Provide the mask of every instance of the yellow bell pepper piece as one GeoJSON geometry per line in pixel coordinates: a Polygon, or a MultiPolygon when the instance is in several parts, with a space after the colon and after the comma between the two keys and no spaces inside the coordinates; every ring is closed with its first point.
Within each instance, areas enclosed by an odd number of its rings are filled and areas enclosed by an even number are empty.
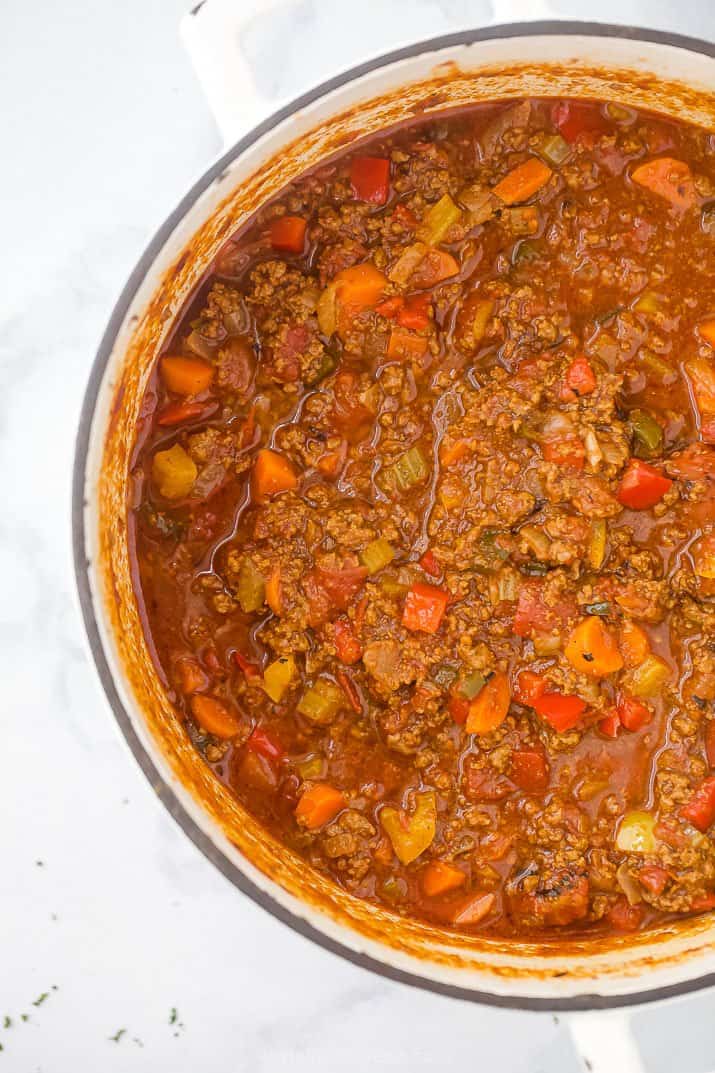
{"type": "Polygon", "coordinates": [[[404,811],[387,806],[381,810],[380,817],[383,826],[401,863],[405,865],[409,864],[428,848],[434,839],[436,831],[436,796],[434,792],[424,792],[417,795],[415,811],[410,817],[404,811]]]}
{"type": "Polygon", "coordinates": [[[166,499],[179,499],[187,496],[196,479],[198,472],[196,465],[185,450],[180,445],[176,444],[167,450],[157,452],[154,456],[152,466],[152,476],[158,487],[160,494],[166,499]]]}

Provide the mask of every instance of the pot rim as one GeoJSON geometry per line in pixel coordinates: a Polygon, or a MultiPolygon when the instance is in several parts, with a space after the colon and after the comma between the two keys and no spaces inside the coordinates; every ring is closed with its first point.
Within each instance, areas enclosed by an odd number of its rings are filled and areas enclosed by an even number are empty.
{"type": "Polygon", "coordinates": [[[222,153],[201,175],[154,233],[132,271],[115,304],[93,360],[81,408],[74,453],[71,510],[72,539],[75,579],[85,632],[98,676],[116,721],[139,766],[168,812],[203,855],[241,892],[288,927],[332,953],[385,978],[445,996],[496,1007],[536,1011],[572,1012],[621,1008],[659,1001],[715,986],[715,972],[667,986],[612,996],[595,993],[564,998],[544,998],[499,994],[449,984],[397,968],[329,937],[319,928],[281,905],[271,894],[262,890],[229,860],[195,822],[165,779],[137,735],[118,691],[101,641],[90,581],[92,565],[87,555],[86,510],[87,467],[92,425],[103,378],[119,332],[140,287],[157,256],[176,227],[207,188],[239,156],[278,123],[327,94],[379,68],[428,52],[497,39],[543,36],[577,36],[613,38],[673,47],[715,58],[715,43],[666,31],[586,21],[544,20],[503,24],[428,38],[377,56],[323,82],[272,113],[222,153]]]}

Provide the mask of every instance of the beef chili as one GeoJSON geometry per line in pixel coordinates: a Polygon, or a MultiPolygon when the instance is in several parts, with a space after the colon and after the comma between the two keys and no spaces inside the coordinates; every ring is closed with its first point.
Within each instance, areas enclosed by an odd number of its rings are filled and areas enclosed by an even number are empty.
{"type": "Polygon", "coordinates": [[[214,772],[281,842],[356,896],[444,927],[511,937],[631,931],[715,906],[715,234],[715,136],[707,131],[621,106],[593,102],[529,100],[476,106],[378,136],[297,179],[228,241],[176,327],[149,384],[138,434],[130,526],[145,624],[180,721],[214,772]]]}

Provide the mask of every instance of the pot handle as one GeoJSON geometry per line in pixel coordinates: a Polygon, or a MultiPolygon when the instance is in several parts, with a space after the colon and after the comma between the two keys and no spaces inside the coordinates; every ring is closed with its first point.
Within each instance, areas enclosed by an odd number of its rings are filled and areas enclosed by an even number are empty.
{"type": "MultiPolygon", "coordinates": [[[[284,12],[297,4],[296,0],[201,0],[183,17],[180,24],[180,34],[225,144],[229,145],[281,106],[285,101],[266,96],[256,81],[245,48],[244,40],[251,27],[272,11],[279,9],[284,12]]],[[[474,17],[477,23],[492,24],[555,18],[549,0],[483,0],[474,17]]],[[[376,55],[409,42],[409,36],[399,41],[391,37],[386,41],[376,34],[372,54],[376,55]]],[[[466,20],[449,20],[446,25],[441,18],[435,25],[434,33],[474,28],[474,23],[466,20]]],[[[354,58],[355,63],[369,58],[369,53],[354,58]]]]}
{"type": "Polygon", "coordinates": [[[629,1012],[621,1010],[611,1011],[599,1011],[570,1014],[567,1019],[574,1045],[584,1073],[646,1073],[631,1029],[629,1012]]]}

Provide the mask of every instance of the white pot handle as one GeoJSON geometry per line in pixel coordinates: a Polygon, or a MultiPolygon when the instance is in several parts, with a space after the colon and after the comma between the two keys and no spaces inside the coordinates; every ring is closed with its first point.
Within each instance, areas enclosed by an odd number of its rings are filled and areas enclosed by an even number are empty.
{"type": "Polygon", "coordinates": [[[567,1020],[574,1044],[584,1073],[646,1073],[631,1030],[629,1013],[624,1010],[570,1014],[567,1020]]]}
{"type": "MultiPolygon", "coordinates": [[[[181,19],[180,33],[226,146],[230,144],[286,102],[266,97],[257,85],[243,45],[244,35],[251,25],[274,10],[284,12],[297,4],[297,0],[202,0],[181,19]]],[[[555,17],[548,0],[490,0],[481,11],[490,10],[491,18],[484,19],[485,24],[531,21],[555,17]]],[[[375,57],[384,52],[409,43],[409,37],[398,43],[391,37],[387,46],[376,31],[372,53],[375,57]]],[[[453,25],[439,24],[444,31],[476,28],[472,22],[453,19],[453,25]]],[[[306,84],[296,92],[310,87],[310,74],[308,70],[306,84]]],[[[354,62],[369,59],[370,55],[360,55],[354,62]]],[[[265,63],[271,63],[271,56],[266,56],[265,63]]]]}

